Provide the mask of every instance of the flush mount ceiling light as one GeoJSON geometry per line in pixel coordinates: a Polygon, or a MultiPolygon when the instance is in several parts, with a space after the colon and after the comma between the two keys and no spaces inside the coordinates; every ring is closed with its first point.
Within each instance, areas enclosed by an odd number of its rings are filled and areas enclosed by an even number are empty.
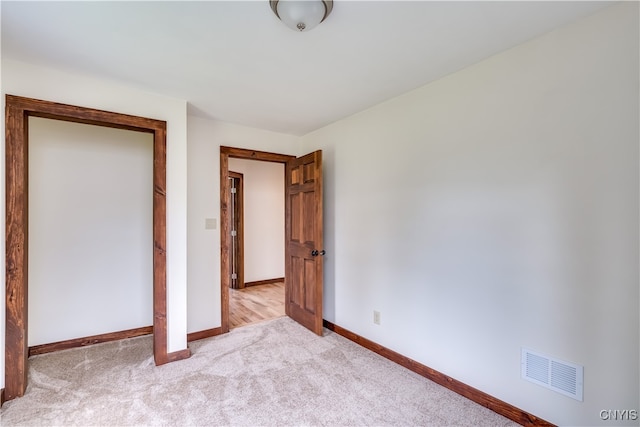
{"type": "Polygon", "coordinates": [[[320,23],[324,21],[331,12],[333,7],[333,0],[270,0],[270,7],[279,19],[290,28],[296,31],[308,31],[315,27],[320,23]]]}

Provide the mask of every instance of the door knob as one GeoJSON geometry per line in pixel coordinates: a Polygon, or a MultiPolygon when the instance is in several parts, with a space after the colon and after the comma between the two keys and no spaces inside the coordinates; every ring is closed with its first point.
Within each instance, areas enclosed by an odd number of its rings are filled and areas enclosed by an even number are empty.
{"type": "Polygon", "coordinates": [[[326,252],[325,250],[321,250],[319,254],[319,255],[323,256],[327,253],[326,252]]]}
{"type": "Polygon", "coordinates": [[[311,255],[315,257],[316,256],[318,256],[319,252],[316,250],[312,250],[311,255]]]}

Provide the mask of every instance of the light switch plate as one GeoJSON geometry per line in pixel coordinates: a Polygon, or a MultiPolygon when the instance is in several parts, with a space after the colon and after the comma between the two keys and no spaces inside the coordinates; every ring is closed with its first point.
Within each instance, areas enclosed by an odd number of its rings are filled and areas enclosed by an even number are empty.
{"type": "Polygon", "coordinates": [[[212,230],[216,229],[216,219],[214,218],[206,218],[205,221],[205,229],[212,230]]]}
{"type": "Polygon", "coordinates": [[[373,312],[373,320],[374,324],[379,325],[380,325],[380,312],[375,310],[373,312]]]}

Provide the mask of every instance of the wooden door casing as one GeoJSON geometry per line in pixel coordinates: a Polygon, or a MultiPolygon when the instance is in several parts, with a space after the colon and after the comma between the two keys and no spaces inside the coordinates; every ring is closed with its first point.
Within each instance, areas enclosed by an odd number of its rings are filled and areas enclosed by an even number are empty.
{"type": "Polygon", "coordinates": [[[5,383],[4,398],[10,400],[23,395],[27,387],[28,329],[28,248],[28,117],[32,116],[78,123],[152,133],[154,138],[153,197],[153,348],[155,364],[159,365],[189,357],[190,349],[167,353],[166,228],[166,122],[147,118],[10,95],[6,95],[5,111],[6,181],[6,251],[5,255],[6,271],[5,383]]]}
{"type": "Polygon", "coordinates": [[[322,307],[323,289],[323,251],[322,172],[322,151],[318,151],[290,161],[286,164],[285,227],[285,242],[286,248],[285,271],[285,310],[287,315],[318,335],[323,335],[322,307]]]}
{"type": "MultiPolygon", "coordinates": [[[[235,265],[236,280],[234,285],[233,278],[230,279],[231,283],[230,287],[236,289],[242,289],[245,287],[244,276],[244,189],[244,175],[240,173],[229,171],[229,179],[236,181],[235,203],[231,203],[231,221],[230,230],[236,232],[235,238],[231,235],[232,245],[230,265],[232,269],[235,265]]],[[[233,198],[233,194],[230,194],[229,198],[233,198]]]]}

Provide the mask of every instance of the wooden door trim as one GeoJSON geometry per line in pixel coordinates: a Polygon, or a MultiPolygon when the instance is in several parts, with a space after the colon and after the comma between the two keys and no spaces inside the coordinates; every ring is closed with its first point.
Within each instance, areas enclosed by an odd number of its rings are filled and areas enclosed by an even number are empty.
{"type": "Polygon", "coordinates": [[[264,161],[285,164],[290,160],[297,158],[294,156],[261,151],[222,146],[220,148],[220,219],[221,263],[221,332],[225,333],[229,332],[229,290],[230,272],[229,255],[231,246],[229,236],[230,232],[229,227],[229,201],[227,196],[230,190],[227,177],[229,173],[228,162],[229,158],[233,158],[264,161]]]}
{"type": "Polygon", "coordinates": [[[231,171],[229,171],[229,177],[235,178],[239,180],[239,184],[237,188],[236,196],[236,200],[238,215],[238,223],[236,239],[238,246],[237,260],[238,268],[237,275],[238,289],[242,289],[245,287],[244,274],[244,199],[243,189],[244,183],[244,174],[231,171]]]}
{"type": "Polygon", "coordinates": [[[80,347],[84,347],[102,343],[143,336],[153,334],[153,329],[152,325],[143,327],[114,332],[67,340],[34,346],[30,346],[28,350],[28,356],[38,355],[43,354],[80,347]]]}
{"type": "Polygon", "coordinates": [[[27,384],[27,372],[28,342],[27,338],[28,250],[28,117],[32,116],[70,122],[151,133],[153,137],[154,164],[153,171],[153,302],[154,359],[157,365],[189,356],[185,351],[167,354],[166,291],[166,122],[158,120],[63,104],[10,95],[6,95],[5,161],[6,165],[6,317],[5,340],[5,399],[9,400],[23,395],[27,384]]]}

